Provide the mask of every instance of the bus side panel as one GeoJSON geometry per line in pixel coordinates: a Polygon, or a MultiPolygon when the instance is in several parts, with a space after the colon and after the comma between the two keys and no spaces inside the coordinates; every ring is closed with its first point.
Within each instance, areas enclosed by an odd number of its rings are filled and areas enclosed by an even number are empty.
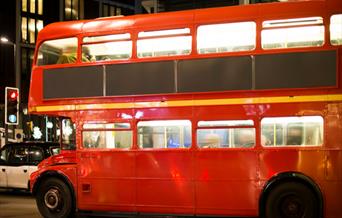
{"type": "Polygon", "coordinates": [[[257,170],[258,162],[257,153],[252,148],[246,149],[231,148],[231,149],[208,150],[208,149],[198,151],[195,156],[195,167],[196,209],[196,214],[215,214],[238,215],[257,215],[258,201],[258,194],[256,189],[257,185],[257,170]]]}
{"type": "Polygon", "coordinates": [[[134,211],[135,207],[135,154],[131,151],[105,150],[99,151],[92,149],[87,150],[86,149],[78,151],[79,166],[78,173],[78,189],[79,209],[84,210],[100,210],[123,211],[134,211]]]}
{"type": "Polygon", "coordinates": [[[137,151],[136,161],[137,185],[137,206],[139,212],[152,212],[161,213],[189,214],[193,214],[194,194],[192,176],[193,163],[192,152],[187,149],[179,149],[155,150],[147,149],[143,150],[137,151]]]}

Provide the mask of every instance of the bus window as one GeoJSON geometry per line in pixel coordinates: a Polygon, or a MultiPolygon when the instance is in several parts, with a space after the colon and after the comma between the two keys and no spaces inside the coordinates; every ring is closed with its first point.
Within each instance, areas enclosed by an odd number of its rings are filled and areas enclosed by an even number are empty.
{"type": "Polygon", "coordinates": [[[201,121],[198,123],[197,138],[197,143],[200,148],[249,148],[254,147],[255,143],[255,131],[254,124],[253,120],[224,120],[220,121],[201,121]]]}
{"type": "Polygon", "coordinates": [[[88,123],[83,125],[82,139],[84,148],[95,148],[102,149],[106,148],[113,149],[127,149],[131,147],[132,143],[132,131],[129,123],[110,123],[106,124],[92,123],[88,123]]]}
{"type": "Polygon", "coordinates": [[[187,120],[165,120],[161,121],[140,121],[138,124],[138,144],[140,148],[153,148],[157,149],[176,148],[189,148],[191,145],[191,122],[187,120]]]}
{"type": "Polygon", "coordinates": [[[322,46],[324,43],[324,33],[323,18],[319,17],[309,17],[307,18],[290,19],[280,20],[271,20],[263,22],[263,29],[261,33],[262,47],[264,49],[291,48],[302,47],[307,47],[322,46]]]}
{"type": "Polygon", "coordinates": [[[77,58],[77,39],[78,38],[75,37],[71,38],[59,39],[53,40],[49,40],[42,43],[39,48],[38,52],[37,61],[37,65],[39,66],[57,64],[62,64],[75,63],[77,58]]]}
{"type": "Polygon", "coordinates": [[[307,116],[303,117],[283,117],[263,118],[261,122],[261,144],[264,146],[320,146],[323,142],[323,118],[319,116],[307,116]]]}
{"type": "Polygon", "coordinates": [[[83,43],[88,43],[82,45],[82,62],[86,62],[115,60],[128,59],[132,56],[132,42],[130,39],[130,33],[124,34],[118,34],[102,36],[86,37],[83,39],[83,43]]]}
{"type": "Polygon", "coordinates": [[[330,40],[332,45],[342,45],[342,14],[338,14],[336,15],[332,15],[330,21],[330,40]]]}
{"type": "Polygon", "coordinates": [[[202,25],[198,27],[197,34],[197,49],[199,54],[212,53],[232,52],[237,51],[245,51],[254,50],[256,43],[256,26],[255,22],[240,22],[236,23],[226,23],[222,24],[202,25]]]}
{"type": "Polygon", "coordinates": [[[192,38],[190,34],[190,28],[184,28],[182,29],[163,30],[157,31],[139,32],[138,36],[139,38],[137,42],[137,52],[139,58],[169,56],[184,55],[190,54],[191,50],[192,42],[192,38]]]}
{"type": "Polygon", "coordinates": [[[66,118],[61,120],[62,126],[62,149],[65,150],[74,150],[76,147],[76,129],[75,125],[72,121],[71,119],[66,118]]]}

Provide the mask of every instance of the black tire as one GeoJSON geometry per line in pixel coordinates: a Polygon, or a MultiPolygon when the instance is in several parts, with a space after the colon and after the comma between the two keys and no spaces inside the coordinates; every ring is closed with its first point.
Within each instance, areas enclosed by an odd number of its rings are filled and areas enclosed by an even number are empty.
{"type": "Polygon", "coordinates": [[[301,183],[295,182],[287,182],[278,185],[271,189],[269,194],[266,200],[265,211],[265,218],[319,218],[319,202],[314,192],[307,186],[301,183]]]}
{"type": "Polygon", "coordinates": [[[70,190],[68,186],[64,182],[59,179],[55,178],[51,178],[42,182],[42,183],[38,189],[36,196],[36,201],[39,211],[43,217],[48,218],[64,218],[71,217],[74,213],[74,205],[72,195],[70,190]]]}

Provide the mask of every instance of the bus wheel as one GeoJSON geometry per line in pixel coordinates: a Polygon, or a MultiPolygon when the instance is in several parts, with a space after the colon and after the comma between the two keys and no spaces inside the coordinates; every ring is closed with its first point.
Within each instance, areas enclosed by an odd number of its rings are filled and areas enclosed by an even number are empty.
{"type": "Polygon", "coordinates": [[[63,218],[70,217],[74,211],[71,193],[69,188],[64,182],[59,179],[55,178],[50,178],[42,183],[37,192],[36,199],[37,206],[40,212],[43,217],[54,218],[63,218]]]}
{"type": "Polygon", "coordinates": [[[301,183],[295,182],[288,182],[275,186],[270,192],[266,200],[265,211],[266,218],[319,218],[318,212],[319,204],[314,192],[307,186],[301,183]]]}

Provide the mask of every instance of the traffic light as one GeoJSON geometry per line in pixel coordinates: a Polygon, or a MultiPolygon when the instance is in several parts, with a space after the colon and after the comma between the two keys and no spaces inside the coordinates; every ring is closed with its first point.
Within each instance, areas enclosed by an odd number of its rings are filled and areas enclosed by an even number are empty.
{"type": "Polygon", "coordinates": [[[9,125],[18,125],[19,111],[19,90],[18,88],[6,87],[5,90],[5,123],[9,125]]]}

